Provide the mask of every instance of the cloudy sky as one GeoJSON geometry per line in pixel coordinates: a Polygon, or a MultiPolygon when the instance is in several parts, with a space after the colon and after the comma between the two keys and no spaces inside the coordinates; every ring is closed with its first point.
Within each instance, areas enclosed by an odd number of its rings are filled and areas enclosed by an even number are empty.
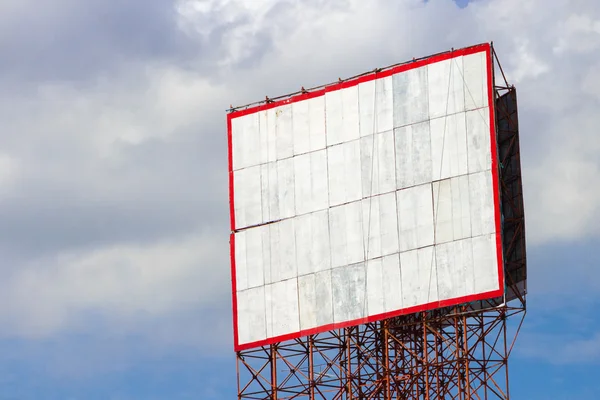
{"type": "Polygon", "coordinates": [[[0,0],[0,333],[0,399],[222,399],[235,397],[235,358],[233,354],[229,295],[227,163],[225,108],[312,86],[419,56],[486,41],[493,41],[509,80],[518,87],[529,251],[529,300],[526,324],[511,360],[512,394],[516,399],[600,399],[597,371],[600,361],[600,3],[595,0],[286,0],[0,0]]]}

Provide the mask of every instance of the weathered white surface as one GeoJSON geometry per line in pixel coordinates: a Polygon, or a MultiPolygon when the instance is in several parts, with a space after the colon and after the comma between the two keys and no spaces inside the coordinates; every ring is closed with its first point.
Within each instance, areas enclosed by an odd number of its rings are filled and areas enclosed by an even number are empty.
{"type": "Polygon", "coordinates": [[[364,263],[350,265],[340,268],[336,268],[332,269],[332,290],[334,322],[338,323],[346,321],[350,321],[365,317],[367,313],[366,295],[365,291],[366,287],[366,273],[364,263]]]}
{"type": "Polygon", "coordinates": [[[468,165],[468,174],[489,170],[491,165],[491,142],[489,122],[489,109],[485,108],[466,112],[466,119],[467,141],[468,165]]]}
{"type": "Polygon", "coordinates": [[[364,244],[366,257],[367,260],[399,252],[397,215],[396,206],[396,197],[394,192],[365,199],[362,202],[362,215],[364,244]]]}
{"type": "Polygon", "coordinates": [[[232,142],[233,164],[233,169],[236,170],[257,165],[261,163],[261,154],[262,150],[260,141],[259,118],[258,114],[250,114],[232,120],[232,142]]]}
{"type": "Polygon", "coordinates": [[[487,83],[486,56],[474,55],[426,66],[239,118],[232,120],[234,184],[236,288],[237,292],[239,343],[243,344],[334,324],[357,320],[414,307],[433,306],[439,301],[462,298],[498,289],[498,272],[487,83]]]}
{"type": "Polygon", "coordinates": [[[432,184],[426,184],[401,190],[396,193],[397,199],[398,222],[399,236],[399,247],[401,252],[432,245],[434,242],[434,229],[432,195],[432,184]]]}
{"type": "Polygon", "coordinates": [[[360,154],[362,189],[362,196],[367,197],[395,191],[396,190],[394,132],[390,131],[364,137],[360,141],[360,154]]]}
{"type": "Polygon", "coordinates": [[[366,286],[367,296],[367,315],[377,315],[385,312],[384,278],[382,261],[381,257],[367,262],[366,275],[367,282],[366,286]]]}
{"type": "Polygon", "coordinates": [[[332,323],[333,319],[332,290],[331,271],[327,270],[319,273],[302,276],[298,278],[299,297],[300,323],[302,330],[309,329],[332,323]]]}
{"type": "Polygon", "coordinates": [[[474,237],[495,232],[494,205],[492,185],[492,175],[490,170],[469,175],[469,185],[471,218],[472,236],[474,237]]]}
{"type": "Polygon", "coordinates": [[[334,206],[358,200],[362,197],[360,145],[360,141],[356,140],[332,146],[327,149],[328,165],[329,201],[329,206],[334,206]]]}
{"type": "Polygon", "coordinates": [[[429,116],[432,120],[436,118],[465,111],[463,71],[463,61],[461,56],[456,58],[428,65],[428,76],[429,116]]]}
{"type": "Polygon", "coordinates": [[[487,107],[488,99],[487,70],[485,53],[476,53],[463,57],[464,78],[465,106],[466,110],[472,110],[478,108],[487,107]]]}
{"type": "Polygon", "coordinates": [[[328,205],[328,195],[327,158],[326,150],[320,150],[294,157],[294,183],[295,185],[294,198],[301,200],[295,203],[296,210],[295,215],[300,215],[316,211],[327,209],[328,205]]]}
{"type": "Polygon", "coordinates": [[[452,214],[453,236],[453,240],[459,240],[471,237],[471,222],[470,203],[469,182],[469,178],[466,174],[455,178],[451,178],[452,202],[452,214]]]}
{"type": "Polygon", "coordinates": [[[264,254],[265,246],[264,240],[268,240],[268,236],[264,235],[265,231],[269,230],[265,227],[257,227],[257,229],[252,229],[242,232],[237,238],[236,248],[239,247],[239,250],[235,249],[241,264],[235,264],[238,272],[237,279],[237,290],[243,290],[264,285],[264,266],[268,264],[264,261],[268,261],[269,254],[264,254]]]}
{"type": "Polygon", "coordinates": [[[430,128],[430,121],[410,125],[395,129],[395,150],[397,189],[401,189],[430,182],[432,177],[431,141],[430,128]]]}
{"type": "Polygon", "coordinates": [[[471,216],[470,209],[469,176],[467,175],[460,176],[436,182],[433,182],[433,192],[434,210],[435,232],[436,232],[435,243],[444,243],[450,241],[463,239],[471,236],[471,216]]]}
{"type": "Polygon", "coordinates": [[[298,270],[298,275],[304,275],[327,270],[331,268],[331,256],[329,234],[329,212],[325,210],[298,217],[295,221],[295,233],[296,255],[298,270]]]}
{"type": "Polygon", "coordinates": [[[329,209],[329,226],[331,249],[332,268],[334,268],[364,261],[365,251],[361,202],[354,202],[329,209]]]}
{"type": "Polygon", "coordinates": [[[380,79],[372,80],[358,85],[359,96],[360,124],[360,136],[363,137],[382,132],[393,130],[393,95],[392,76],[380,79]]]}
{"type": "Polygon", "coordinates": [[[296,250],[295,239],[295,219],[287,219],[275,224],[268,225],[270,238],[270,271],[268,275],[270,279],[265,282],[266,284],[293,278],[297,276],[296,250]]]}
{"type": "Polygon", "coordinates": [[[471,238],[463,240],[455,241],[442,244],[436,246],[436,262],[438,291],[440,300],[447,300],[456,297],[461,297],[471,293],[467,291],[467,272],[469,272],[469,278],[472,278],[473,268],[473,259],[471,238]]]}
{"type": "Polygon", "coordinates": [[[248,343],[263,340],[267,338],[265,295],[265,286],[255,288],[242,291],[238,291],[237,295],[238,315],[238,339],[239,343],[248,343]]]}
{"type": "Polygon", "coordinates": [[[431,139],[432,169],[432,175],[431,180],[435,181],[455,176],[462,175],[467,173],[467,147],[466,128],[465,113],[460,113],[436,119],[430,121],[431,139]]]}
{"type": "Polygon", "coordinates": [[[298,299],[298,291],[297,280],[296,278],[278,282],[265,286],[266,327],[267,337],[271,337],[283,335],[292,332],[296,332],[300,330],[300,323],[298,299]]]}
{"type": "Polygon", "coordinates": [[[278,219],[289,218],[295,216],[295,203],[296,205],[294,187],[295,182],[294,173],[294,161],[291,157],[283,160],[277,161],[277,178],[278,182],[277,186],[278,194],[279,210],[280,214],[278,219]]]}
{"type": "Polygon", "coordinates": [[[432,183],[433,191],[434,228],[435,235],[434,239],[435,243],[444,243],[453,240],[453,216],[452,211],[453,209],[451,183],[450,178],[445,180],[432,183]]]}
{"type": "Polygon", "coordinates": [[[234,188],[235,186],[234,197],[235,217],[236,227],[241,228],[258,224],[262,222],[262,209],[261,186],[261,166],[254,166],[234,172],[234,188]]]}
{"type": "Polygon", "coordinates": [[[292,104],[293,144],[294,142],[294,155],[302,154],[323,149],[326,147],[325,120],[325,98],[322,96],[292,104]]]}
{"type": "Polygon", "coordinates": [[[359,138],[359,113],[358,86],[354,86],[349,88],[341,90],[329,92],[325,94],[326,113],[326,136],[327,146],[348,142],[359,138]]]}
{"type": "Polygon", "coordinates": [[[434,247],[430,246],[402,253],[400,253],[400,259],[402,278],[402,285],[403,307],[410,307],[427,304],[438,300],[436,260],[434,254],[434,247]]]}
{"type": "Polygon", "coordinates": [[[403,308],[402,289],[402,283],[400,259],[399,254],[391,254],[393,255],[386,256],[382,258],[383,282],[383,288],[385,311],[389,312],[403,308]]]}
{"type": "Polygon", "coordinates": [[[400,127],[429,120],[429,100],[428,77],[428,66],[414,69],[393,76],[393,94],[394,112],[393,116],[394,122],[394,127],[400,127]]]}
{"type": "Polygon", "coordinates": [[[496,251],[496,234],[489,234],[472,238],[473,250],[473,257],[475,266],[474,270],[475,274],[475,291],[479,293],[498,289],[498,267],[496,251]]]}

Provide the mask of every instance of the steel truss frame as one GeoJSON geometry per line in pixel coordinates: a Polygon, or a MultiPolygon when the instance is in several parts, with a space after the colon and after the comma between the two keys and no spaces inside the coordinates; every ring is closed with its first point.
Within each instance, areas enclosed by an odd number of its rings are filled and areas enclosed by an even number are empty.
{"type": "MultiPolygon", "coordinates": [[[[526,262],[524,218],[519,145],[519,137],[515,88],[507,83],[502,70],[498,63],[505,84],[495,86],[496,120],[500,161],[500,179],[506,290],[505,297],[413,314],[309,336],[258,348],[237,352],[238,399],[313,399],[342,400],[365,399],[487,399],[509,399],[508,360],[526,313],[526,262]]],[[[495,51],[492,56],[498,61],[495,51]]]]}

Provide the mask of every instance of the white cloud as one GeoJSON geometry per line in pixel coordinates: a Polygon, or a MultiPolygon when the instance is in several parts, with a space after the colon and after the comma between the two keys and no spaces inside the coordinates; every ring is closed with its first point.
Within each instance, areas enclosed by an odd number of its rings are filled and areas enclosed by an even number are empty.
{"type": "Polygon", "coordinates": [[[9,191],[9,185],[16,179],[17,167],[16,162],[10,155],[0,153],[0,188],[4,195],[8,189],[9,191]]]}
{"type": "Polygon", "coordinates": [[[600,332],[595,332],[588,336],[568,334],[545,334],[541,333],[524,335],[518,354],[526,357],[540,359],[552,364],[598,364],[600,357],[600,332]]]}
{"type": "Polygon", "coordinates": [[[117,245],[86,251],[60,253],[54,256],[33,261],[23,266],[0,285],[2,303],[9,306],[0,309],[0,335],[16,334],[31,337],[42,337],[75,327],[82,315],[91,311],[106,319],[126,325],[140,323],[140,320],[151,320],[184,310],[194,310],[206,305],[222,303],[229,296],[221,290],[228,280],[228,271],[223,269],[226,262],[228,246],[225,238],[209,231],[182,238],[174,238],[150,245],[117,245]]]}

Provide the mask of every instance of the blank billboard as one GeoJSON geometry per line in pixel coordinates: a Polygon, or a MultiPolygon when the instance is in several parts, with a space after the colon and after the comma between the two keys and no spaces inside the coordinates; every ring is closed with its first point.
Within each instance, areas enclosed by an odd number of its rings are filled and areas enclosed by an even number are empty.
{"type": "Polygon", "coordinates": [[[228,113],[232,275],[235,349],[240,350],[379,319],[499,296],[504,292],[499,200],[497,147],[493,116],[492,65],[488,43],[449,52],[372,73],[277,101],[228,113]]]}

